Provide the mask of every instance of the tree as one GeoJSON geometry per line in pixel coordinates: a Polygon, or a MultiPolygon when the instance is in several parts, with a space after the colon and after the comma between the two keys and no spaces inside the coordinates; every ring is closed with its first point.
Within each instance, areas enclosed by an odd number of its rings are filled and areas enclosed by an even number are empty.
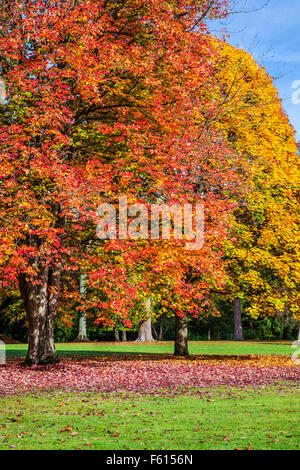
{"type": "MultiPolygon", "coordinates": [[[[77,341],[83,342],[88,341],[86,323],[87,319],[85,314],[81,314],[79,318],[78,332],[77,341]]],[[[86,295],[86,275],[82,274],[80,276],[80,295],[83,297],[87,296],[86,295]]]]}
{"type": "Polygon", "coordinates": [[[88,341],[86,323],[86,317],[87,316],[83,315],[81,317],[80,315],[79,321],[78,332],[77,341],[81,342],[85,342],[88,341]]]}
{"type": "Polygon", "coordinates": [[[145,307],[147,318],[146,320],[142,320],[139,325],[137,342],[154,342],[154,339],[152,335],[152,331],[151,312],[151,298],[150,296],[146,299],[145,303],[145,307]]]}
{"type": "MultiPolygon", "coordinates": [[[[260,313],[264,315],[273,315],[287,308],[297,316],[299,262],[297,239],[297,205],[298,167],[294,132],[282,108],[278,93],[266,71],[255,62],[251,55],[242,50],[233,47],[224,41],[213,39],[215,51],[212,57],[215,65],[215,79],[219,86],[215,97],[216,108],[213,113],[203,112],[207,126],[220,129],[224,137],[240,158],[235,159],[236,170],[243,182],[244,189],[231,194],[232,200],[236,202],[236,207],[231,224],[231,236],[223,238],[224,244],[224,261],[227,266],[227,279],[222,288],[211,285],[211,292],[222,292],[234,301],[235,339],[242,340],[242,333],[240,299],[247,298],[250,302],[247,312],[256,318],[260,313]]],[[[190,282],[195,283],[195,277],[191,275],[190,282]]],[[[216,88],[212,88],[212,93],[216,92],[216,88]]]]}
{"type": "MultiPolygon", "coordinates": [[[[0,59],[1,75],[7,90],[7,102],[1,103],[0,130],[1,185],[0,189],[1,253],[0,269],[2,286],[17,284],[22,295],[29,326],[29,343],[26,364],[39,364],[57,361],[54,343],[54,323],[66,278],[80,270],[87,273],[89,284],[92,274],[89,263],[93,258],[86,246],[94,242],[100,248],[93,252],[99,267],[106,245],[95,237],[95,210],[100,202],[114,203],[119,194],[126,189],[133,202],[143,200],[149,202],[160,193],[167,195],[169,201],[180,200],[189,193],[190,182],[184,177],[196,169],[195,162],[200,157],[192,148],[199,134],[194,118],[195,108],[205,107],[208,99],[207,90],[210,74],[211,50],[203,20],[226,15],[223,2],[202,0],[161,2],[152,0],[115,1],[99,0],[78,1],[64,0],[12,1],[0,3],[0,59]],[[198,95],[203,85],[203,95],[198,95]]],[[[111,286],[111,279],[105,279],[104,283],[111,286]]]]}
{"type": "Polygon", "coordinates": [[[189,355],[188,348],[188,321],[187,317],[184,317],[177,315],[175,317],[175,350],[174,354],[177,356],[185,356],[189,355]]]}
{"type": "Polygon", "coordinates": [[[115,327],[114,331],[115,337],[115,341],[118,342],[120,341],[119,331],[117,327],[115,327]]]}
{"type": "Polygon", "coordinates": [[[244,168],[245,190],[237,196],[238,205],[232,227],[233,236],[227,244],[227,257],[229,278],[226,291],[231,293],[231,298],[246,298],[251,302],[247,312],[254,317],[261,315],[274,315],[286,309],[297,316],[297,305],[299,298],[299,249],[297,241],[297,234],[299,225],[298,214],[297,188],[299,184],[299,166],[294,131],[283,109],[277,90],[268,74],[249,54],[222,41],[216,40],[215,46],[218,51],[216,57],[216,71],[220,86],[218,98],[220,109],[218,120],[224,136],[231,145],[244,159],[246,163],[244,168]]]}
{"type": "Polygon", "coordinates": [[[237,341],[241,341],[244,339],[243,336],[242,326],[241,309],[241,302],[240,300],[237,296],[234,300],[233,304],[234,308],[234,340],[237,341]]]}

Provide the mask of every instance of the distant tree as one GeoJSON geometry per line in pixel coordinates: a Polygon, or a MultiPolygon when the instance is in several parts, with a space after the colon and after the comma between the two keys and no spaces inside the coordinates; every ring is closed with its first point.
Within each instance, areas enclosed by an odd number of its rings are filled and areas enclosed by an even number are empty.
{"type": "MultiPolygon", "coordinates": [[[[231,298],[246,298],[249,302],[246,312],[254,317],[274,315],[287,310],[297,318],[299,297],[299,245],[297,241],[299,230],[298,205],[299,171],[299,160],[295,138],[295,132],[282,108],[281,100],[270,76],[249,54],[228,44],[224,41],[215,40],[216,54],[216,72],[220,86],[218,98],[220,112],[216,119],[225,137],[234,150],[243,157],[245,164],[243,168],[244,190],[238,195],[232,230],[232,237],[228,239],[226,251],[229,279],[225,290],[231,293],[231,298]]],[[[235,301],[235,313],[239,319],[237,300],[235,301]]]]}

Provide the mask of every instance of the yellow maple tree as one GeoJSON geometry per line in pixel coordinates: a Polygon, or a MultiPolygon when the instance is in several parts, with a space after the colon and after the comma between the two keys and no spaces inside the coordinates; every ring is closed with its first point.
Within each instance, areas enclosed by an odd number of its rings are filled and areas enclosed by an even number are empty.
{"type": "Polygon", "coordinates": [[[299,280],[300,274],[299,251],[299,214],[298,207],[299,185],[299,159],[294,131],[284,110],[277,90],[272,79],[263,67],[258,64],[249,53],[230,45],[225,41],[214,38],[213,43],[216,51],[215,62],[215,69],[219,85],[214,99],[217,110],[213,116],[214,122],[221,130],[226,139],[243,159],[244,190],[239,196],[233,227],[233,239],[226,245],[227,261],[229,276],[227,289],[232,297],[238,296],[249,300],[251,304],[247,312],[252,316],[271,315],[288,310],[299,320],[299,280]]]}

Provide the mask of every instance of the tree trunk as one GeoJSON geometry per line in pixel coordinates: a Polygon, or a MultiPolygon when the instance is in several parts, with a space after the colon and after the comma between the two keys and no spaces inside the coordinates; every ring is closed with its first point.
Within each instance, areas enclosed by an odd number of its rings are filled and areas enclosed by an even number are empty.
{"type": "Polygon", "coordinates": [[[77,340],[79,342],[85,342],[89,341],[87,335],[86,320],[86,316],[84,315],[82,315],[79,319],[78,333],[77,340]]]}
{"type": "Polygon", "coordinates": [[[153,342],[155,341],[152,335],[151,313],[151,312],[151,297],[149,297],[146,301],[146,303],[147,319],[139,324],[138,337],[136,341],[137,342],[153,342]]]}
{"type": "MultiPolygon", "coordinates": [[[[85,314],[79,317],[79,323],[77,341],[82,342],[86,342],[88,341],[86,323],[86,316],[85,314]]],[[[80,275],[80,296],[85,298],[86,294],[86,275],[82,274],[84,275],[80,275]]]]}
{"type": "Polygon", "coordinates": [[[56,352],[54,344],[54,323],[58,308],[60,296],[61,274],[61,270],[57,265],[51,268],[44,266],[40,266],[35,279],[28,279],[24,273],[19,276],[19,287],[23,300],[28,321],[28,352],[24,364],[31,365],[45,364],[58,362],[58,358],[56,352]]]}
{"type": "Polygon", "coordinates": [[[120,341],[119,332],[119,331],[116,327],[114,331],[115,335],[115,341],[118,342],[120,341]]]}
{"type": "Polygon", "coordinates": [[[1,340],[0,341],[0,366],[5,365],[6,365],[6,349],[5,342],[1,340]]]}
{"type": "Polygon", "coordinates": [[[141,322],[139,326],[137,342],[154,342],[154,339],[152,335],[152,331],[151,318],[149,318],[145,321],[141,322]]]}
{"type": "Polygon", "coordinates": [[[158,340],[161,341],[163,340],[163,321],[162,318],[160,322],[159,329],[158,340]]]}
{"type": "Polygon", "coordinates": [[[211,328],[209,323],[208,328],[208,341],[212,340],[211,339],[211,328]]]}
{"type": "Polygon", "coordinates": [[[242,329],[241,310],[241,303],[239,298],[238,297],[234,299],[234,340],[237,341],[244,341],[242,329]]]}
{"type": "Polygon", "coordinates": [[[188,324],[187,317],[181,317],[177,315],[175,315],[175,355],[178,356],[187,356],[189,355],[188,350],[188,324]]]}
{"type": "Polygon", "coordinates": [[[127,340],[127,335],[125,330],[123,330],[122,333],[122,341],[126,342],[127,340]]]}

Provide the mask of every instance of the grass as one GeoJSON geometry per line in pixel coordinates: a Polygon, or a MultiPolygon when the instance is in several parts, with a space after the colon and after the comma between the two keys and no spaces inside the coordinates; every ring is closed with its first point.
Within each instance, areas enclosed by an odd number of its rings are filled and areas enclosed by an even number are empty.
{"type": "MultiPolygon", "coordinates": [[[[251,354],[268,355],[285,355],[290,356],[293,351],[291,347],[292,341],[245,341],[241,342],[227,341],[189,341],[189,348],[190,354],[197,355],[247,355],[251,354]]],[[[173,354],[174,348],[174,342],[159,342],[151,344],[146,344],[130,342],[126,343],[93,343],[59,343],[55,345],[60,356],[92,356],[112,354],[173,354]]],[[[22,357],[26,355],[27,348],[26,344],[6,345],[7,357],[22,357]]]]}
{"type": "Polygon", "coordinates": [[[38,394],[33,396],[0,398],[0,449],[82,449],[133,450],[142,449],[155,450],[176,449],[180,450],[211,449],[227,450],[240,449],[281,449],[300,449],[299,409],[300,395],[296,388],[283,385],[275,387],[245,388],[220,388],[202,391],[195,391],[189,395],[183,394],[175,397],[126,395],[72,394],[61,393],[51,394],[38,394]]]}
{"type": "MultiPolygon", "coordinates": [[[[299,416],[300,394],[295,385],[282,384],[281,386],[233,388],[218,387],[211,389],[196,390],[174,396],[148,395],[122,394],[68,393],[61,391],[17,397],[0,398],[0,449],[57,449],[156,450],[173,450],[216,449],[220,450],[249,449],[287,450],[300,449],[300,437],[299,416]]],[[[130,359],[136,355],[173,354],[174,342],[161,342],[152,344],[126,343],[104,343],[61,343],[56,345],[59,356],[89,356],[126,355],[130,359]]],[[[290,356],[293,352],[290,341],[190,341],[189,352],[194,355],[283,355],[290,356]]],[[[21,357],[26,354],[27,344],[7,345],[7,357],[21,357]]]]}

